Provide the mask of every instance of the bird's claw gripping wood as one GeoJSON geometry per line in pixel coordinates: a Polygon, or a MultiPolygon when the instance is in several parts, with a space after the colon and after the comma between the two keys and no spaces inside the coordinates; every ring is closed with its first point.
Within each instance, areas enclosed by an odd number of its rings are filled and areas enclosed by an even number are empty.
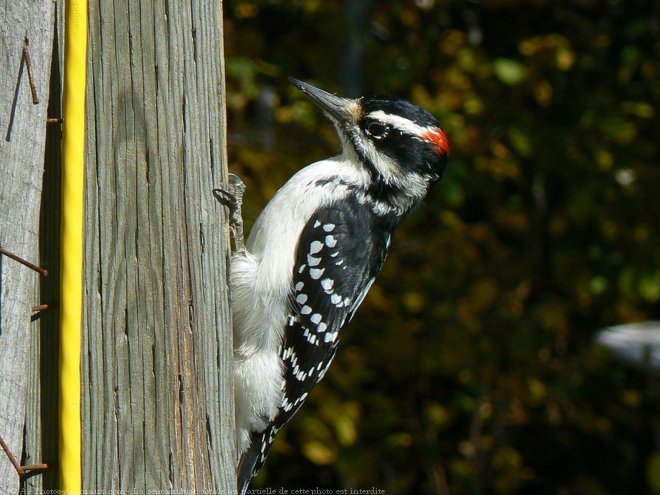
{"type": "Polygon", "coordinates": [[[235,252],[240,252],[245,250],[244,239],[244,234],[242,214],[242,207],[243,197],[246,187],[244,183],[237,174],[229,173],[229,183],[222,188],[214,191],[221,202],[230,209],[230,228],[234,243],[235,252]]]}

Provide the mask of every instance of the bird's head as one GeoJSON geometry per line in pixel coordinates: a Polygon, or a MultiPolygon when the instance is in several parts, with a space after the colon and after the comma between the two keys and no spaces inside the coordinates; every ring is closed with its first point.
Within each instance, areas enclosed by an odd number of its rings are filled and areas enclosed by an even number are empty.
{"type": "Polygon", "coordinates": [[[341,139],[345,154],[352,156],[370,173],[375,189],[384,195],[400,199],[409,198],[411,205],[422,199],[428,191],[429,187],[440,179],[445,169],[450,148],[448,138],[438,122],[428,111],[403,99],[385,96],[367,96],[355,99],[340,97],[293,78],[289,80],[313,102],[321,108],[334,124],[341,139]]]}

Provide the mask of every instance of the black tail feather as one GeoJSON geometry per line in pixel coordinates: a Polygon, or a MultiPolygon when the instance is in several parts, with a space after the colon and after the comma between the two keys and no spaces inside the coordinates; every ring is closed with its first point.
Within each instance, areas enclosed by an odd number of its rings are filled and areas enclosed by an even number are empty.
{"type": "Polygon", "coordinates": [[[262,451],[262,445],[264,441],[263,434],[256,434],[251,443],[247,451],[244,452],[239,463],[237,480],[238,486],[238,495],[245,495],[252,479],[262,467],[264,458],[262,451]]]}

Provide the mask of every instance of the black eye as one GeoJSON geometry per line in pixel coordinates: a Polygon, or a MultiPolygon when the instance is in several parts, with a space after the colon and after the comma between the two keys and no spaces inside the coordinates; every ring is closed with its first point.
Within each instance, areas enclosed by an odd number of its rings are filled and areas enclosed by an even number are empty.
{"type": "Polygon", "coordinates": [[[367,126],[365,130],[368,135],[376,139],[381,139],[387,136],[389,130],[389,126],[380,122],[372,121],[367,126]]]}

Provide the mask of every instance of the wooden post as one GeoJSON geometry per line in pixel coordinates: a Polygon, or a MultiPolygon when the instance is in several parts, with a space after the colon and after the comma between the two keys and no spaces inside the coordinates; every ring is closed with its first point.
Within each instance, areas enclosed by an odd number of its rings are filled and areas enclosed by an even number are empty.
{"type": "MultiPolygon", "coordinates": [[[[40,257],[39,228],[49,83],[50,65],[54,26],[53,19],[54,5],[50,2],[32,2],[19,0],[0,4],[0,59],[3,65],[0,74],[0,246],[36,264],[42,264],[40,257]]],[[[40,285],[44,276],[0,254],[0,435],[18,462],[24,464],[39,463],[41,439],[33,436],[34,430],[25,426],[26,419],[34,410],[28,405],[36,402],[27,400],[40,392],[31,388],[33,375],[39,368],[39,354],[32,345],[39,342],[39,322],[33,319],[32,307],[40,304],[40,285]]],[[[19,475],[5,453],[0,449],[0,494],[16,495],[19,489],[19,475]]]]}
{"type": "Polygon", "coordinates": [[[226,180],[222,4],[217,1],[184,2],[91,0],[89,8],[89,36],[87,174],[83,379],[83,485],[84,489],[146,493],[159,489],[166,492],[229,493],[235,490],[235,450],[233,409],[231,332],[226,285],[228,243],[224,212],[211,191],[226,180]]]}
{"type": "MultiPolygon", "coordinates": [[[[97,0],[90,2],[88,94],[85,279],[83,371],[83,489],[145,493],[149,490],[230,493],[235,489],[235,459],[231,337],[226,280],[228,246],[224,212],[212,192],[226,180],[223,38],[221,2],[104,2],[97,0]]],[[[0,245],[49,270],[48,278],[4,256],[0,256],[0,434],[19,463],[57,465],[57,324],[59,237],[59,174],[61,41],[53,43],[54,27],[62,37],[61,2],[56,3],[17,1],[0,8],[0,59],[7,61],[0,76],[0,245]],[[27,34],[33,82],[29,77],[24,49],[27,34]],[[41,304],[50,305],[36,314],[31,309],[41,304]]],[[[18,493],[19,477],[9,458],[0,451],[0,495],[18,493]]],[[[27,494],[58,487],[56,468],[23,480],[27,494]]]]}

